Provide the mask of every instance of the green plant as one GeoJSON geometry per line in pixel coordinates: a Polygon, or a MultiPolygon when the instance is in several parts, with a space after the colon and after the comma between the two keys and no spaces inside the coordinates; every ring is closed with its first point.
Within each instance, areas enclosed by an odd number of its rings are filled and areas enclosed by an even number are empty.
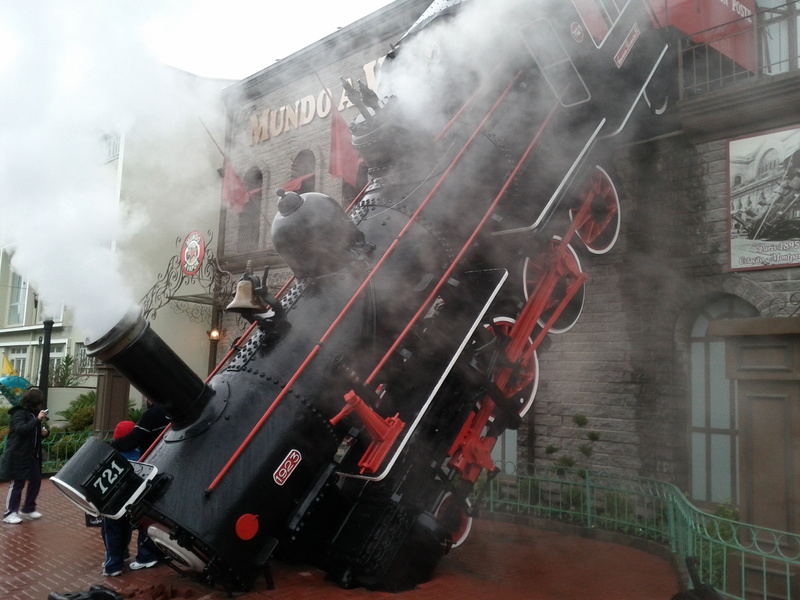
{"type": "Polygon", "coordinates": [[[57,365],[53,370],[49,378],[49,385],[53,387],[73,387],[78,385],[84,381],[87,377],[76,374],[76,371],[74,358],[68,354],[57,365]]]}
{"type": "MultiPolygon", "coordinates": [[[[67,409],[57,412],[67,424],[64,430],[69,432],[82,431],[90,431],[93,427],[97,398],[95,390],[91,390],[79,395],[71,401],[67,409]]],[[[145,408],[136,408],[130,403],[128,407],[127,419],[137,423],[145,408]]]]}
{"type": "Polygon", "coordinates": [[[726,563],[725,556],[728,552],[729,546],[735,544],[736,538],[736,524],[739,520],[739,513],[738,508],[729,503],[720,503],[715,506],[713,515],[724,520],[709,519],[705,524],[704,528],[706,535],[698,540],[696,554],[700,556],[708,557],[708,561],[702,561],[700,565],[701,572],[701,578],[706,579],[713,587],[721,587],[725,581],[726,573],[725,567],[726,563]]]}
{"type": "MultiPolygon", "coordinates": [[[[588,461],[591,457],[593,453],[593,445],[601,439],[600,433],[596,431],[588,431],[586,435],[587,442],[583,443],[578,446],[578,453],[588,461]]],[[[578,463],[578,457],[563,454],[554,461],[555,466],[565,468],[574,468],[578,463]]],[[[574,425],[580,429],[586,427],[589,422],[588,418],[582,414],[574,414],[571,419],[574,425]]],[[[562,449],[556,446],[551,444],[545,448],[545,454],[552,457],[562,449]]]]}
{"type": "Polygon", "coordinates": [[[96,401],[96,393],[93,389],[77,396],[64,411],[59,411],[57,414],[63,418],[67,423],[67,431],[83,431],[91,429],[94,421],[94,416],[96,401]]]}
{"type": "Polygon", "coordinates": [[[146,409],[143,407],[136,408],[131,404],[129,406],[127,418],[135,423],[137,423],[146,409]]]}

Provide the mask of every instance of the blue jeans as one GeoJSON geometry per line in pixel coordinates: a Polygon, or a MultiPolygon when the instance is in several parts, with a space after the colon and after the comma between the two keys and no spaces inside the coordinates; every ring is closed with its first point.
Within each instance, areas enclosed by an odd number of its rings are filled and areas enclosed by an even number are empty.
{"type": "MultiPolygon", "coordinates": [[[[129,555],[128,547],[131,540],[133,529],[129,520],[123,517],[119,519],[102,518],[101,532],[106,551],[105,555],[104,572],[109,573],[120,571],[124,568],[124,561],[129,555]]],[[[136,561],[142,563],[152,562],[158,558],[145,546],[149,539],[144,530],[138,528],[136,561]]]]}
{"type": "Polygon", "coordinates": [[[125,559],[128,555],[128,548],[131,537],[131,524],[125,517],[115,520],[116,519],[103,518],[101,526],[101,533],[105,548],[105,554],[104,571],[107,573],[122,571],[125,559]]]}

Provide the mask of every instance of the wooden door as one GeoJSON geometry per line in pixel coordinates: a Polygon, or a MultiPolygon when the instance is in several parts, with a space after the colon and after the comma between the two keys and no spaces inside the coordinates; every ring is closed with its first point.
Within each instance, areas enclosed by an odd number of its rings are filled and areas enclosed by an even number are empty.
{"type": "Polygon", "coordinates": [[[740,434],[740,445],[741,519],[745,522],[782,531],[800,533],[800,381],[740,380],[738,391],[740,434]]]}

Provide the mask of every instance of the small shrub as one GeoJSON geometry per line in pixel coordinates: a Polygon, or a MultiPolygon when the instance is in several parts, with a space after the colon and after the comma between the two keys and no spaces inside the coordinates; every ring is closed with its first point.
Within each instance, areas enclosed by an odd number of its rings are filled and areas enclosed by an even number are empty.
{"type": "Polygon", "coordinates": [[[92,429],[94,421],[95,407],[93,406],[81,406],[71,413],[67,426],[67,431],[84,431],[92,429]]]}
{"type": "Polygon", "coordinates": [[[57,413],[67,424],[67,431],[81,431],[90,430],[93,426],[96,401],[96,393],[93,389],[78,396],[70,402],[68,408],[57,413]]]}

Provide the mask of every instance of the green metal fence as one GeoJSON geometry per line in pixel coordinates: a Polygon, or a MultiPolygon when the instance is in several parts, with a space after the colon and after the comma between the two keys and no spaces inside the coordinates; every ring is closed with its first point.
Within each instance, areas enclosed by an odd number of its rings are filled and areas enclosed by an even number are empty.
{"type": "Polygon", "coordinates": [[[758,527],[704,512],[692,505],[678,488],[668,483],[604,472],[530,465],[518,465],[479,486],[479,506],[485,511],[552,519],[587,527],[623,533],[663,544],[683,562],[690,556],[696,557],[700,579],[711,584],[726,598],[746,600],[800,600],[798,577],[800,570],[800,535],[758,527]]]}

